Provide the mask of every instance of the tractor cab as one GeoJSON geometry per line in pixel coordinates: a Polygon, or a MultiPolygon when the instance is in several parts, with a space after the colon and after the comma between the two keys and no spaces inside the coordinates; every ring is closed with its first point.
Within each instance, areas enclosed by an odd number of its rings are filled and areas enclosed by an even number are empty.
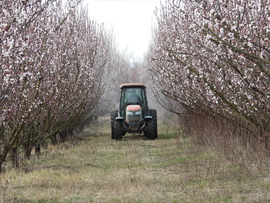
{"type": "Polygon", "coordinates": [[[148,112],[148,107],[146,93],[145,89],[146,87],[142,84],[124,84],[120,86],[121,91],[120,104],[120,116],[124,117],[125,119],[126,115],[126,111],[125,111],[129,105],[129,109],[132,108],[136,108],[138,109],[140,105],[142,112],[142,116],[145,116],[148,112]]]}

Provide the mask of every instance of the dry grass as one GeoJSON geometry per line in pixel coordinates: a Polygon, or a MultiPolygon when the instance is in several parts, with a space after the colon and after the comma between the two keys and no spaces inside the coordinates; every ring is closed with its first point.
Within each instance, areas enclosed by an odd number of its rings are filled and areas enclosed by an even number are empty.
{"type": "Polygon", "coordinates": [[[39,159],[33,157],[32,161],[26,164],[24,171],[11,171],[1,175],[0,186],[0,201],[5,202],[197,202],[270,202],[270,175],[259,175],[255,178],[229,162],[217,156],[213,152],[202,147],[194,146],[189,139],[182,136],[177,127],[170,124],[159,126],[160,138],[154,141],[149,141],[138,135],[128,135],[121,141],[114,141],[110,139],[109,130],[109,121],[106,125],[94,124],[82,133],[84,139],[79,142],[69,142],[56,147],[50,146],[39,159]]]}

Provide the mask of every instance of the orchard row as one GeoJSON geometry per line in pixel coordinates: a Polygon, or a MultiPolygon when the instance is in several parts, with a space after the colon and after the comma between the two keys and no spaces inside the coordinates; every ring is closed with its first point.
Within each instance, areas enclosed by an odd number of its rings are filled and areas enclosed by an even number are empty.
{"type": "Polygon", "coordinates": [[[101,96],[106,89],[107,80],[116,80],[118,76],[116,67],[122,67],[126,60],[121,58],[114,47],[112,38],[102,25],[98,24],[90,19],[87,10],[81,6],[79,0],[68,1],[68,5],[55,0],[38,1],[34,0],[22,1],[14,1],[4,0],[1,4],[1,31],[0,36],[2,53],[0,57],[1,68],[0,73],[0,169],[7,159],[7,155],[11,153],[11,159],[14,167],[18,167],[21,154],[29,158],[34,147],[39,151],[40,144],[49,138],[54,144],[57,135],[63,140],[67,134],[82,126],[85,122],[93,117],[94,111],[101,96]]]}
{"type": "Polygon", "coordinates": [[[164,4],[157,14],[158,24],[154,34],[155,38],[149,53],[150,60],[148,64],[156,90],[163,93],[169,102],[165,104],[170,110],[180,114],[197,113],[224,119],[245,129],[255,135],[269,147],[270,129],[270,11],[270,0],[233,0],[227,1],[221,0],[205,1],[189,0],[175,1],[171,0],[164,4]]]}

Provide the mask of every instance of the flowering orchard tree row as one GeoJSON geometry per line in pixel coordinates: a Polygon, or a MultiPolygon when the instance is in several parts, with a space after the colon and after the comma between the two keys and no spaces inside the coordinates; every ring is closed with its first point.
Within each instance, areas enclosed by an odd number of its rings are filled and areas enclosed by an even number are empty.
{"type": "Polygon", "coordinates": [[[257,132],[268,143],[270,128],[270,5],[270,0],[232,0],[228,1],[220,0],[203,1],[191,0],[170,0],[162,6],[157,15],[158,23],[153,44],[149,53],[150,60],[149,69],[157,90],[161,91],[164,95],[187,109],[222,117],[234,122],[251,131],[257,132]]]}
{"type": "Polygon", "coordinates": [[[69,5],[63,5],[61,1],[50,0],[42,1],[31,0],[23,1],[17,1],[3,0],[1,5],[1,25],[0,29],[1,51],[0,61],[1,65],[0,74],[0,169],[10,151],[12,156],[13,166],[18,167],[18,151],[24,149],[25,156],[30,156],[32,148],[58,133],[63,134],[74,129],[88,116],[90,111],[94,108],[102,95],[105,83],[104,75],[110,66],[113,67],[117,65],[109,63],[112,52],[112,39],[108,37],[104,27],[90,20],[86,9],[77,7],[79,1],[69,1],[69,5]]]}

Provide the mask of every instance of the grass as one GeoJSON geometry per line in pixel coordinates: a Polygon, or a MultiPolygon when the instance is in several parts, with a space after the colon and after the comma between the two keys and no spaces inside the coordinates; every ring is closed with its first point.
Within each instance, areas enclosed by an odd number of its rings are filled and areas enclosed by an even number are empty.
{"type": "Polygon", "coordinates": [[[38,159],[33,156],[31,162],[26,163],[24,171],[10,171],[0,176],[0,202],[85,202],[184,202],[270,202],[270,176],[259,174],[255,177],[250,175],[243,170],[220,157],[208,149],[196,146],[174,126],[170,124],[164,125],[159,125],[159,139],[152,141],[146,140],[140,135],[126,135],[122,141],[114,141],[110,139],[109,120],[102,124],[98,123],[86,129],[81,135],[82,141],[64,143],[58,146],[49,146],[38,159]]]}

